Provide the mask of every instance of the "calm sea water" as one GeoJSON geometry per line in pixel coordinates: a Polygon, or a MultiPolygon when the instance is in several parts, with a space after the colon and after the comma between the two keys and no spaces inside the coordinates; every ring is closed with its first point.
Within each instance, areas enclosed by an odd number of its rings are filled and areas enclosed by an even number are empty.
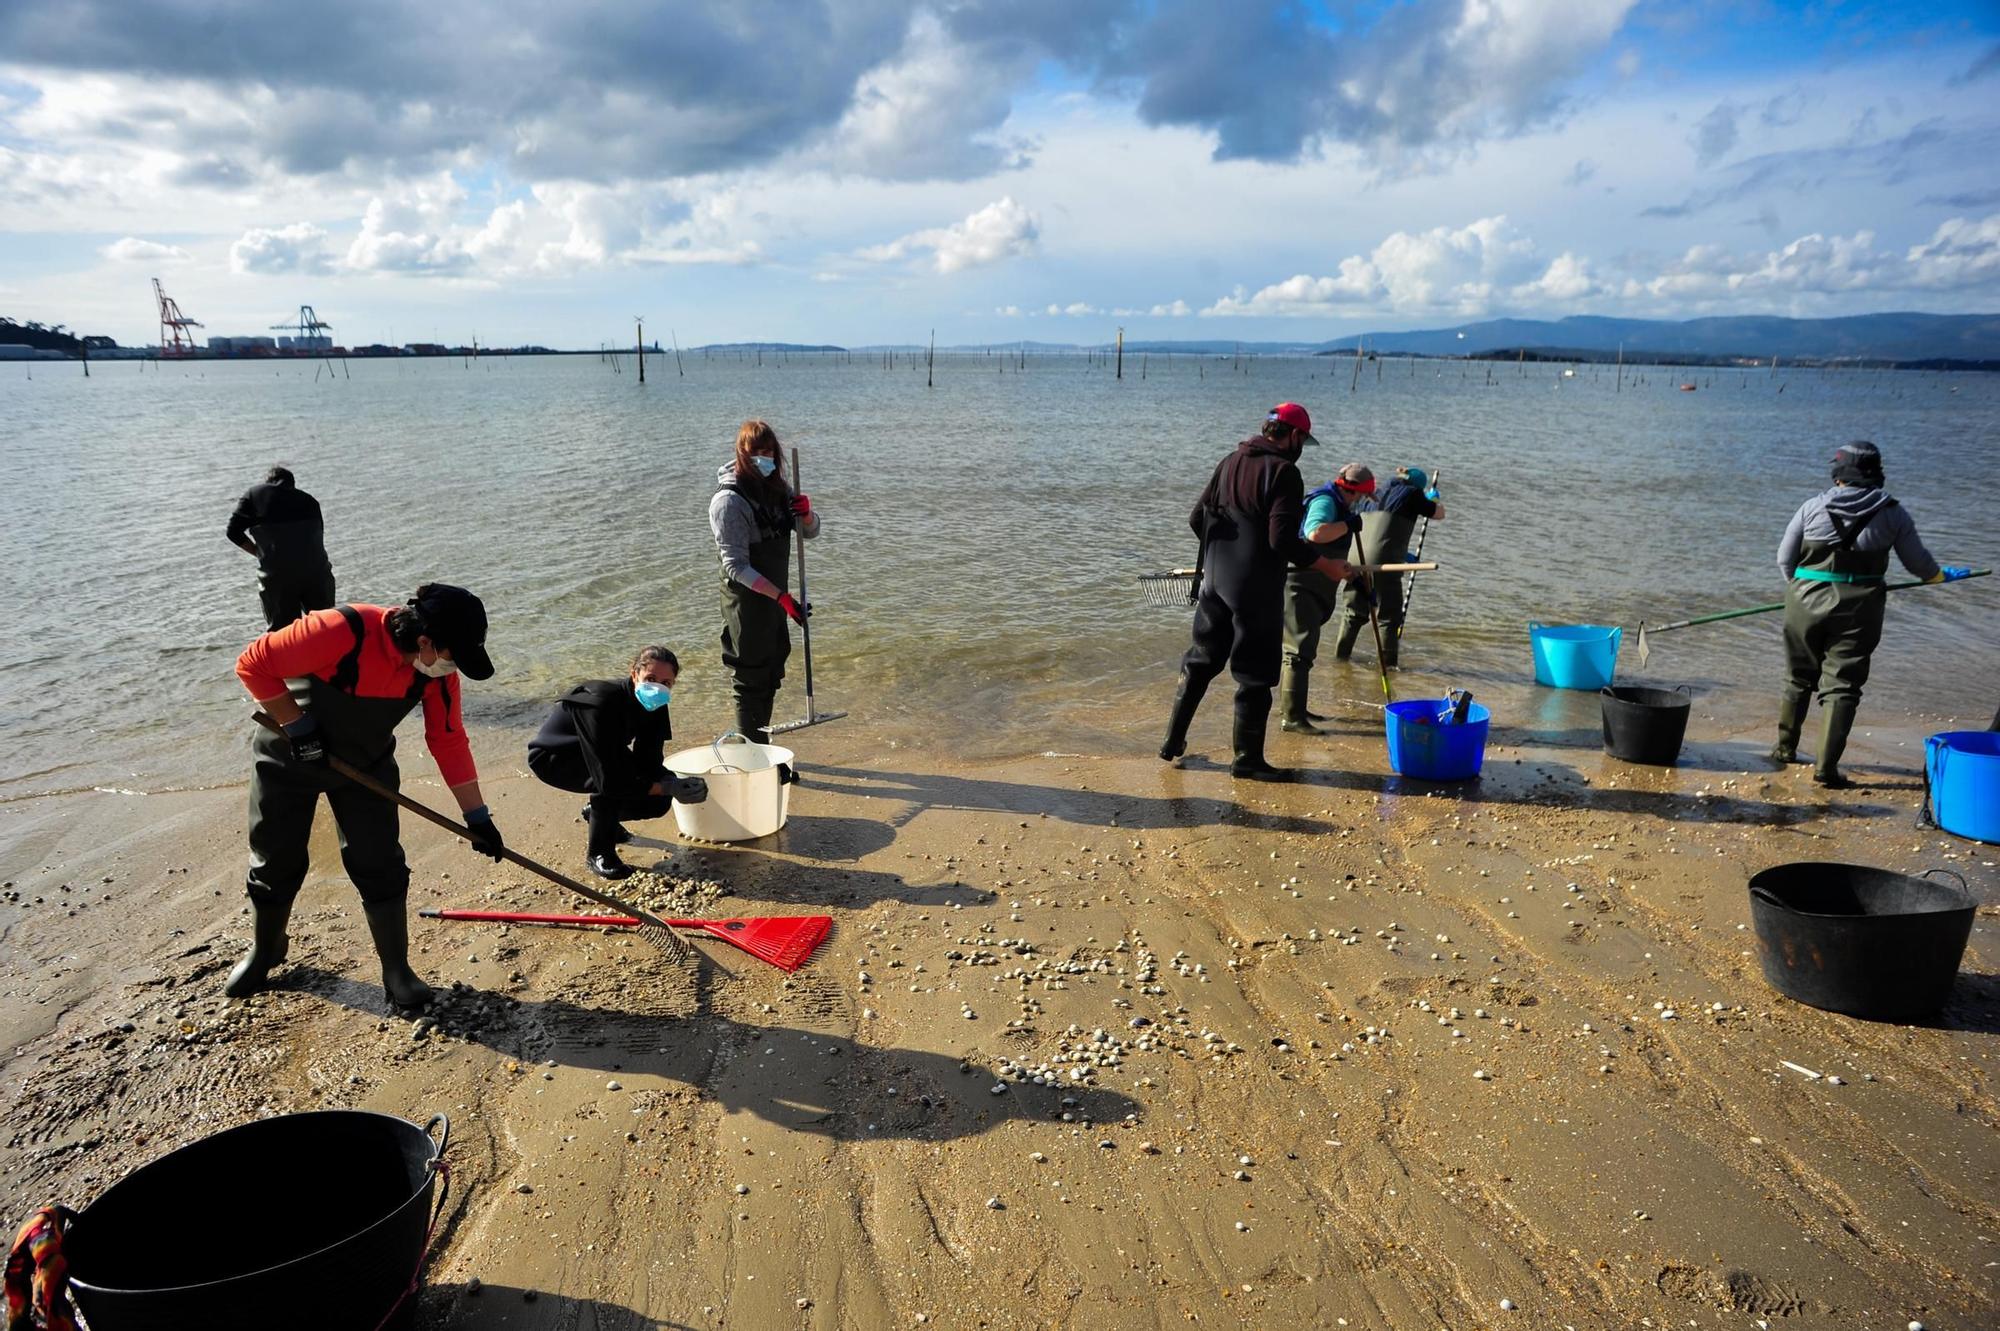
{"type": "MultiPolygon", "coordinates": [[[[882,742],[971,757],[1044,750],[1137,752],[1155,743],[1188,616],[1143,604],[1135,575],[1193,561],[1184,516],[1216,460],[1281,398],[1307,403],[1325,447],[1306,459],[1309,484],[1348,460],[1441,469],[1450,520],[1433,528],[1406,646],[1405,692],[1468,683],[1507,721],[1533,728],[1595,726],[1595,699],[1531,689],[1526,622],[1625,624],[1621,678],[1637,678],[1636,625],[1778,599],[1774,546],[1792,510],[1821,486],[1833,445],[1863,436],[1883,447],[1892,485],[1941,559],[1986,567],[2000,560],[1988,491],[2000,421],[2000,377],[1969,375],[1628,369],[1622,393],[1609,370],[1439,364],[1345,361],[1128,356],[1124,381],[1085,357],[944,356],[934,389],[905,361],[768,355],[754,359],[652,357],[646,386],[591,357],[351,363],[333,379],[318,362],[150,365],[40,365],[0,369],[0,736],[0,800],[90,786],[155,789],[241,779],[247,703],[232,675],[233,657],[259,628],[253,562],[222,539],[233,501],[271,462],[287,462],[323,504],[341,598],[395,603],[428,578],[467,584],[487,600],[497,678],[469,691],[471,721],[528,733],[569,680],[617,672],[637,644],[671,643],[687,666],[674,711],[683,738],[707,737],[729,714],[717,657],[719,575],[704,511],[740,419],[763,415],[804,452],[804,480],[826,523],[809,552],[819,704],[882,742]]],[[[1984,722],[2000,697],[2000,579],[1897,595],[1863,723],[1984,722]]],[[[1776,615],[1661,637],[1646,679],[1694,686],[1710,712],[1750,723],[1769,712],[1780,658],[1776,615]]],[[[1320,672],[1316,698],[1380,696],[1366,671],[1320,672]]],[[[802,712],[798,654],[778,716],[802,712]]]]}

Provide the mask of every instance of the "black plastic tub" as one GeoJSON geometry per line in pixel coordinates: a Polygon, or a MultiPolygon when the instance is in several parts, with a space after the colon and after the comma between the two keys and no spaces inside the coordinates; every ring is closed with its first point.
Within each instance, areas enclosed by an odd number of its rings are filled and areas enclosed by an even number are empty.
{"type": "Polygon", "coordinates": [[[1749,879],[1752,917],[1766,981],[1786,996],[1818,1008],[1876,1020],[1905,1020],[1929,1016],[1943,1007],[1952,990],[1974,918],[1976,901],[1964,886],[1862,866],[1829,862],[1796,862],[1764,870],[1749,879]]]}
{"type": "Polygon", "coordinates": [[[1636,686],[1619,686],[1600,689],[1604,750],[1627,762],[1667,766],[1676,764],[1682,745],[1690,709],[1690,697],[1684,692],[1636,686]]]}
{"type": "Polygon", "coordinates": [[[75,1303],[94,1331],[271,1331],[377,1331],[392,1314],[404,1322],[415,1300],[397,1305],[417,1277],[431,1223],[450,1124],[439,1114],[423,1127],[398,1117],[361,1111],[324,1111],[260,1119],[197,1141],[135,1170],[79,1213],[63,1241],[75,1303]]]}

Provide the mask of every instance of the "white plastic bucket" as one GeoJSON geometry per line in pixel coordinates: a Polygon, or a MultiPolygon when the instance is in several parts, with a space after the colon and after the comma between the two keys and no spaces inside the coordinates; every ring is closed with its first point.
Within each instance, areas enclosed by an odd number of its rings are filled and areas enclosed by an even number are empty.
{"type": "Polygon", "coordinates": [[[751,742],[736,732],[728,732],[709,745],[680,751],[666,758],[665,765],[674,775],[700,777],[707,782],[708,798],[699,804],[672,804],[679,831],[688,839],[736,843],[767,836],[782,828],[787,819],[789,786],[797,780],[793,751],[785,747],[751,742]]]}

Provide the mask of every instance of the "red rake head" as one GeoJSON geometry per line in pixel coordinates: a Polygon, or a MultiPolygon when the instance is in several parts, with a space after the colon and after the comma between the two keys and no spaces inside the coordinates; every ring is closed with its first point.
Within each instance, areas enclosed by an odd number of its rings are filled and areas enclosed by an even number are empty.
{"type": "Polygon", "coordinates": [[[791,973],[798,970],[831,932],[832,918],[825,916],[801,916],[727,919],[714,921],[672,921],[677,927],[694,927],[724,940],[746,952],[791,973]]]}

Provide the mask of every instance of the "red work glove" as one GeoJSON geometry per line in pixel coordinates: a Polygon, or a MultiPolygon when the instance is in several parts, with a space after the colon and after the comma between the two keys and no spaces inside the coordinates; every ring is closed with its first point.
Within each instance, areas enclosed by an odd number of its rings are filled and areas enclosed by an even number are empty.
{"type": "Polygon", "coordinates": [[[778,603],[793,623],[803,625],[811,613],[810,606],[801,604],[788,592],[783,592],[778,599],[778,603]]]}
{"type": "Polygon", "coordinates": [[[812,514],[812,508],[809,496],[803,493],[794,496],[791,502],[791,512],[796,516],[802,519],[810,518],[812,514]]]}

